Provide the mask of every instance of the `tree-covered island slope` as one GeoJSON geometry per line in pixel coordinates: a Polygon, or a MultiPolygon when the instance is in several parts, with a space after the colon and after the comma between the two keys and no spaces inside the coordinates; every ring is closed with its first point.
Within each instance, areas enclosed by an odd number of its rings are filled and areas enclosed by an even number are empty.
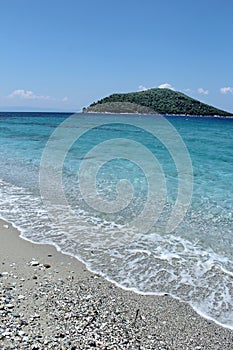
{"type": "Polygon", "coordinates": [[[153,88],[145,91],[126,93],[119,93],[113,94],[98,101],[93,103],[88,108],[83,108],[83,112],[116,113],[135,113],[158,114],[184,115],[209,116],[233,116],[233,114],[228,112],[200,102],[180,92],[174,91],[170,89],[153,88]]]}

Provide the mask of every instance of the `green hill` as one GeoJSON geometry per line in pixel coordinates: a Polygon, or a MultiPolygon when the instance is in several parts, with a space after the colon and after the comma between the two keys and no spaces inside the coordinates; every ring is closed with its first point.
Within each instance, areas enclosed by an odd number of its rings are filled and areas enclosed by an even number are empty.
{"type": "Polygon", "coordinates": [[[182,93],[168,89],[153,88],[144,91],[129,93],[113,94],[98,101],[91,104],[88,108],[84,108],[83,112],[117,113],[137,113],[164,114],[187,115],[195,115],[212,116],[216,115],[223,116],[233,116],[233,114],[203,103],[188,96],[182,93]]]}

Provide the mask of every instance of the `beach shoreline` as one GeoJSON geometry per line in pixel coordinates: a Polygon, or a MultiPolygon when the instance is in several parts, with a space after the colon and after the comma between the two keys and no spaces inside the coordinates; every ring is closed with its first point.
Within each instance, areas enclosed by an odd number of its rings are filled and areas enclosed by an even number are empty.
{"type": "Polygon", "coordinates": [[[60,253],[53,246],[42,244],[34,244],[21,238],[18,231],[10,224],[0,220],[0,291],[1,295],[0,308],[1,319],[0,332],[0,349],[90,349],[94,348],[103,349],[232,349],[233,343],[233,331],[222,327],[198,315],[190,306],[167,295],[163,296],[142,295],[122,289],[107,281],[100,276],[92,273],[79,261],[74,257],[60,253]]]}

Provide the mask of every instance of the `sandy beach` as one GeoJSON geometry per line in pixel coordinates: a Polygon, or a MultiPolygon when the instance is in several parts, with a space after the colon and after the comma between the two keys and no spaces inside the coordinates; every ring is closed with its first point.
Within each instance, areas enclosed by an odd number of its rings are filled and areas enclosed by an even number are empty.
{"type": "Polygon", "coordinates": [[[146,349],[222,349],[233,349],[233,331],[223,328],[212,322],[203,318],[197,314],[186,304],[167,296],[143,296],[119,288],[100,277],[89,272],[84,265],[74,258],[60,253],[52,246],[33,244],[20,238],[17,230],[4,221],[0,221],[0,346],[0,350],[17,349],[146,349]]]}

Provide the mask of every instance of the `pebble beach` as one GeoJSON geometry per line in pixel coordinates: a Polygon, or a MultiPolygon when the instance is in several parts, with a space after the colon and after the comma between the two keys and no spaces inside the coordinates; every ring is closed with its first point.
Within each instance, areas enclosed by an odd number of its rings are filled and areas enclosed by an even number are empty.
{"type": "Polygon", "coordinates": [[[73,257],[57,252],[53,246],[34,244],[21,238],[18,231],[6,222],[0,220],[0,350],[17,349],[94,349],[158,349],[162,350],[175,349],[203,349],[220,350],[233,348],[233,331],[222,327],[200,316],[188,305],[172,298],[167,295],[161,296],[140,295],[130,291],[123,290],[99,276],[89,272],[83,264],[73,257]]]}

